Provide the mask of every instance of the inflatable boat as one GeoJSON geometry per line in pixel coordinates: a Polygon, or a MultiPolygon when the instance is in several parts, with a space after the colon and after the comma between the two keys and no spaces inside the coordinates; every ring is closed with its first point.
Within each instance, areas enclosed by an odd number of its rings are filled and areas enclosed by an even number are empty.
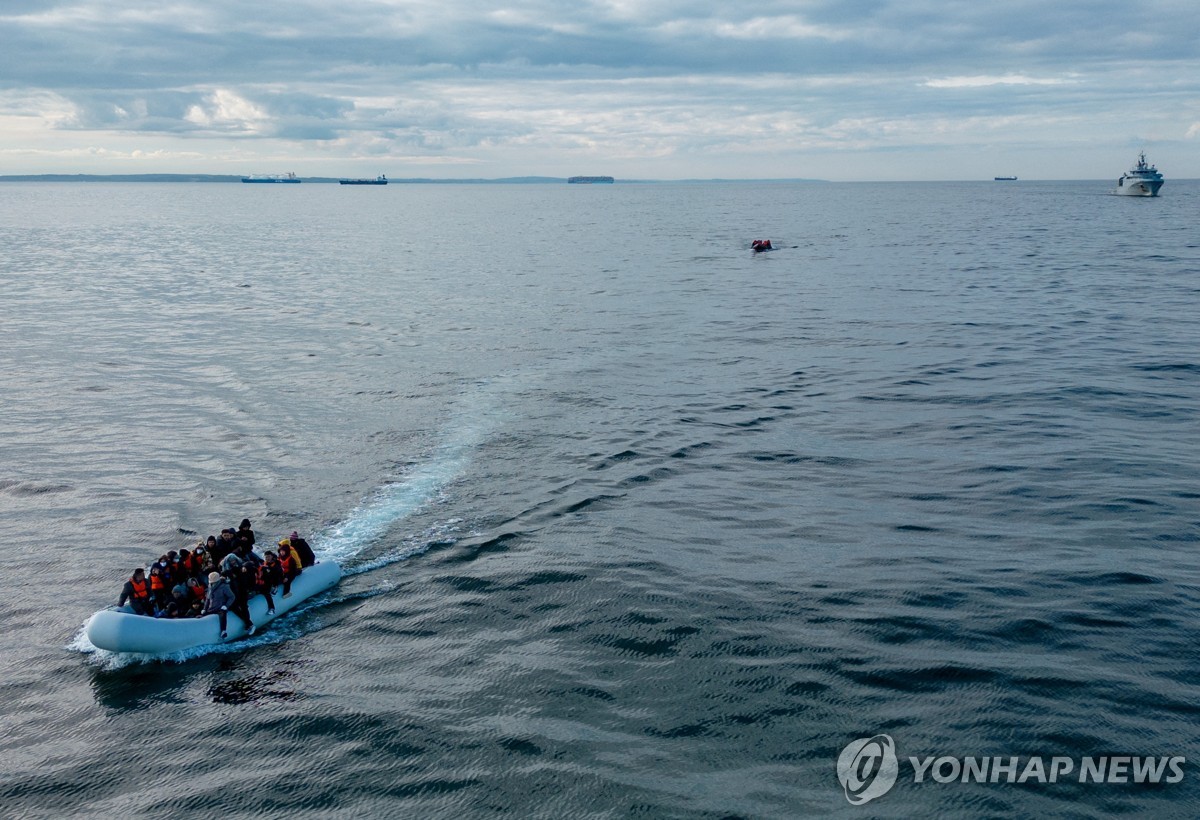
{"type": "MultiPolygon", "coordinates": [[[[115,652],[156,654],[176,652],[198,646],[221,643],[219,617],[214,614],[198,618],[156,618],[135,614],[129,606],[120,608],[114,607],[95,613],[86,624],[85,633],[95,647],[115,652]]],[[[248,607],[252,620],[258,630],[293,609],[305,600],[336,585],[342,576],[337,562],[323,560],[307,568],[291,582],[291,595],[284,599],[281,588],[274,593],[275,614],[268,616],[266,598],[258,594],[249,600],[248,607]]],[[[227,616],[227,641],[243,637],[247,634],[247,626],[238,615],[230,611],[227,616]]]]}

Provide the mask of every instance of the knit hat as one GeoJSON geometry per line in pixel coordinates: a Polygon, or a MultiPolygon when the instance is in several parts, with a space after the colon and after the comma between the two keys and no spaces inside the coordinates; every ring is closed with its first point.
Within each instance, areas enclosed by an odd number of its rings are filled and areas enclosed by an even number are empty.
{"type": "Polygon", "coordinates": [[[215,572],[210,572],[209,576],[209,580],[210,584],[216,583],[221,577],[219,573],[214,571],[215,572]]]}

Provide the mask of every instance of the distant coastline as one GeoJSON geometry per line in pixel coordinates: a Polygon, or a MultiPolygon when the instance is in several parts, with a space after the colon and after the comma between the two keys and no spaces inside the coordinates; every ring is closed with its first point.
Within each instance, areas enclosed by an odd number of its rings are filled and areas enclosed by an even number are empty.
{"type": "MultiPolygon", "coordinates": [[[[241,183],[243,175],[189,174],[39,174],[16,175],[0,175],[0,182],[72,183],[241,183]]],[[[443,185],[568,185],[568,177],[529,176],[497,178],[397,178],[389,176],[388,180],[391,185],[420,184],[443,185]]],[[[816,178],[718,178],[648,179],[618,178],[613,181],[617,184],[796,184],[831,184],[832,180],[816,178]]],[[[306,183],[338,184],[343,177],[304,176],[298,179],[306,183]]],[[[895,180],[852,180],[835,184],[912,184],[913,181],[895,180]]],[[[920,180],[932,184],[968,184],[993,180],[976,178],[956,180],[920,180]]],[[[1033,180],[1027,181],[1040,183],[1057,182],[1103,182],[1105,179],[1033,180]]],[[[1174,182],[1192,181],[1188,178],[1180,178],[1174,182]]]]}
{"type": "MultiPolygon", "coordinates": [[[[0,182],[127,182],[150,183],[240,183],[243,177],[239,175],[183,174],[123,174],[105,175],[83,174],[40,174],[36,175],[0,175],[0,182]]],[[[481,178],[463,179],[441,178],[388,178],[391,184],[567,184],[568,178],[528,176],[490,179],[481,178]]],[[[796,178],[784,179],[694,179],[672,180],[618,179],[614,181],[619,184],[687,183],[753,182],[760,183],[824,182],[824,180],[796,178]]],[[[314,177],[299,177],[304,183],[319,183],[338,184],[343,177],[314,177]]]]}

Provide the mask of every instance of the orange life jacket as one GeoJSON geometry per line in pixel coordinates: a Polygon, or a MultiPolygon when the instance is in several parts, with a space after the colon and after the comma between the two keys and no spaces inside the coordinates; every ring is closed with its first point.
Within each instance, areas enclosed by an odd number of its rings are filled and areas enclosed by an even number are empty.
{"type": "Polygon", "coordinates": [[[140,582],[136,581],[131,578],[130,583],[133,591],[132,598],[146,600],[149,596],[147,585],[144,579],[140,582]]]}
{"type": "Polygon", "coordinates": [[[292,574],[293,570],[293,561],[289,550],[281,550],[278,559],[280,565],[285,578],[292,574]]]}
{"type": "Polygon", "coordinates": [[[150,584],[150,589],[153,591],[161,591],[165,589],[165,582],[161,574],[153,574],[149,576],[150,584]]]}

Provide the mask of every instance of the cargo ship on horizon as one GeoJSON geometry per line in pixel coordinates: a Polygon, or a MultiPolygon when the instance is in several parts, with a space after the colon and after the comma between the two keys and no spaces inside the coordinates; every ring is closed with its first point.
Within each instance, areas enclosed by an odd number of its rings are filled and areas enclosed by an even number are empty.
{"type": "Polygon", "coordinates": [[[242,178],[242,183],[300,183],[301,181],[292,171],[285,174],[268,174],[264,175],[258,174],[253,174],[247,177],[242,178]]]}
{"type": "Polygon", "coordinates": [[[388,181],[385,175],[382,174],[374,179],[340,179],[339,182],[342,185],[387,185],[388,181]]]}

